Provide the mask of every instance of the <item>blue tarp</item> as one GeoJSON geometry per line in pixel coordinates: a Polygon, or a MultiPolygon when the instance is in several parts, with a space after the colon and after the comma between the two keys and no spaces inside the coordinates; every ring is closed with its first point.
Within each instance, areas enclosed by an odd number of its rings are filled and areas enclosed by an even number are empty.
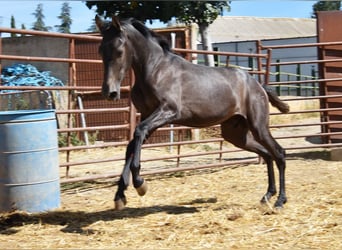
{"type": "MultiPolygon", "coordinates": [[[[62,81],[52,76],[50,76],[50,72],[48,71],[39,72],[35,66],[28,64],[15,64],[11,66],[2,69],[1,76],[1,85],[6,86],[64,86],[62,81]]],[[[0,93],[11,92],[7,90],[2,90],[0,93]]]]}

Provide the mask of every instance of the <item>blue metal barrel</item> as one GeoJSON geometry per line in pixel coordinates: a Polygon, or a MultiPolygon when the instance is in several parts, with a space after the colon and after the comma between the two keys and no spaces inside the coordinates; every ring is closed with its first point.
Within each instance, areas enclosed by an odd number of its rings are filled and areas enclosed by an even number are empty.
{"type": "Polygon", "coordinates": [[[60,192],[59,175],[58,152],[57,128],[54,110],[19,110],[15,111],[0,111],[0,212],[18,210],[30,212],[41,212],[60,207],[60,192]]]}

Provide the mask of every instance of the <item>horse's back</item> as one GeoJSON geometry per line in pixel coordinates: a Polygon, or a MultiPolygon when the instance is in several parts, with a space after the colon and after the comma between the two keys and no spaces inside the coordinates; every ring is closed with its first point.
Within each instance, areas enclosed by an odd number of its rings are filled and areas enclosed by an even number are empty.
{"type": "Polygon", "coordinates": [[[187,64],[188,69],[184,70],[181,78],[175,81],[181,81],[181,98],[179,102],[181,113],[179,120],[181,124],[199,127],[209,126],[215,124],[219,124],[235,115],[240,115],[246,118],[249,108],[249,97],[251,90],[259,86],[249,86],[249,84],[255,84],[255,82],[250,82],[250,76],[244,71],[233,67],[221,68],[217,68],[187,64]]]}

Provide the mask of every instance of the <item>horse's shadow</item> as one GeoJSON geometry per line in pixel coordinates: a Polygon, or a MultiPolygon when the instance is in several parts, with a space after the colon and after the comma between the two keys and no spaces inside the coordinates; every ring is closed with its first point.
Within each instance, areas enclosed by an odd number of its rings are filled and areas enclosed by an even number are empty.
{"type": "Polygon", "coordinates": [[[127,218],[134,218],[143,217],[147,215],[158,213],[177,214],[194,213],[198,212],[198,208],[189,206],[198,202],[195,200],[190,202],[189,205],[177,205],[154,206],[139,208],[126,208],[121,211],[116,211],[112,209],[96,212],[72,211],[57,211],[59,210],[44,213],[34,214],[29,214],[21,212],[16,212],[2,216],[0,215],[0,234],[7,235],[14,234],[19,231],[14,228],[30,224],[44,224],[65,226],[60,230],[65,233],[88,234],[88,230],[84,228],[98,221],[108,221],[119,220],[127,218]]]}

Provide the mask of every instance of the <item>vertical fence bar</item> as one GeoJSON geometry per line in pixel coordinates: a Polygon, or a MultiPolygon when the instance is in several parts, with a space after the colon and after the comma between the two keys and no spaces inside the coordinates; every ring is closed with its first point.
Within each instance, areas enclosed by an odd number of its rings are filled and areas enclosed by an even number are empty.
{"type": "Polygon", "coordinates": [[[219,156],[219,160],[221,163],[223,156],[222,152],[223,148],[223,141],[220,141],[220,147],[219,145],[220,151],[219,156]]]}
{"type": "MultiPolygon", "coordinates": [[[[2,34],[0,31],[0,56],[2,53],[2,34]]],[[[1,76],[2,68],[2,63],[0,59],[0,74],[1,76]]],[[[2,81],[0,77],[0,85],[2,81]]]]}
{"type": "Polygon", "coordinates": [[[228,56],[226,56],[226,67],[229,67],[230,59],[230,57],[228,56]]]}
{"type": "MultiPolygon", "coordinates": [[[[248,56],[248,66],[252,72],[254,69],[254,59],[251,55],[249,58],[248,56]]],[[[252,54],[252,48],[249,49],[251,54],[252,54]]]]}
{"type": "Polygon", "coordinates": [[[177,147],[177,161],[176,166],[179,167],[180,165],[180,160],[181,148],[181,144],[178,144],[177,147]]]}
{"type": "Polygon", "coordinates": [[[268,48],[267,51],[266,68],[266,70],[264,78],[264,82],[267,86],[269,83],[271,66],[272,54],[272,49],[268,48]]]}
{"type": "MultiPolygon", "coordinates": [[[[219,67],[220,65],[220,56],[216,54],[214,56],[214,61],[215,67],[219,67]]],[[[214,47],[213,50],[214,51],[218,52],[219,50],[219,48],[218,47],[214,47]]]]}
{"type": "MultiPolygon", "coordinates": [[[[296,80],[299,81],[301,80],[301,68],[300,64],[297,64],[296,71],[296,80]]],[[[301,84],[297,84],[296,94],[297,96],[301,96],[302,92],[301,94],[302,91],[301,90],[301,84]]]]}
{"type": "MultiPolygon", "coordinates": [[[[69,63],[69,78],[68,85],[71,86],[76,86],[76,70],[75,63],[69,63]]],[[[70,38],[72,39],[69,39],[69,57],[70,59],[75,58],[75,39],[70,38]]],[[[75,108],[75,105],[73,105],[73,91],[68,91],[68,109],[70,110],[75,108]]],[[[73,117],[71,113],[68,113],[67,122],[67,127],[72,129],[73,125],[73,117]]],[[[72,145],[71,140],[71,132],[67,131],[67,144],[69,148],[72,145]]],[[[67,150],[66,155],[66,163],[70,162],[70,150],[67,150]]],[[[66,166],[66,178],[70,177],[69,176],[70,166],[66,166]]]]}
{"type": "MultiPolygon", "coordinates": [[[[312,96],[316,96],[316,90],[317,86],[316,86],[317,84],[314,80],[311,85],[312,89],[311,94],[312,96]]],[[[311,70],[311,76],[313,80],[316,79],[316,74],[314,65],[312,65],[311,70]]]]}
{"type": "MultiPolygon", "coordinates": [[[[256,53],[258,54],[261,54],[262,47],[261,46],[261,41],[259,40],[257,41],[256,42],[256,51],[257,49],[256,53]]],[[[257,58],[258,70],[260,73],[262,70],[262,59],[263,58],[259,57],[257,58]]],[[[260,82],[262,81],[261,74],[258,74],[258,81],[260,82]]]]}
{"type": "MultiPolygon", "coordinates": [[[[280,71],[280,65],[276,65],[276,82],[280,82],[281,78],[280,71]]],[[[276,90],[277,93],[280,97],[281,93],[281,86],[279,85],[277,85],[276,90]]],[[[281,61],[278,59],[275,61],[278,63],[281,61]]]]}

